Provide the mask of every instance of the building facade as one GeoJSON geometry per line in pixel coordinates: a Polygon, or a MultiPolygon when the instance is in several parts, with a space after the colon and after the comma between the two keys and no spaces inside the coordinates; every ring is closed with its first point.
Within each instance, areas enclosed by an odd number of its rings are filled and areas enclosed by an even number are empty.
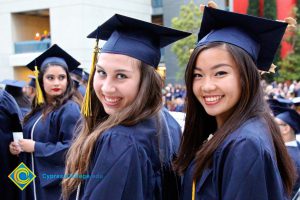
{"type": "Polygon", "coordinates": [[[7,79],[27,80],[27,77],[31,72],[24,66],[28,63],[51,45],[56,43],[81,62],[81,67],[89,70],[91,63],[93,48],[95,44],[95,40],[87,39],[86,36],[115,13],[126,15],[147,21],[151,21],[151,0],[113,0],[109,1],[103,0],[0,0],[0,67],[1,76],[0,80],[7,79]],[[41,40],[45,35],[49,35],[45,39],[41,40]]]}

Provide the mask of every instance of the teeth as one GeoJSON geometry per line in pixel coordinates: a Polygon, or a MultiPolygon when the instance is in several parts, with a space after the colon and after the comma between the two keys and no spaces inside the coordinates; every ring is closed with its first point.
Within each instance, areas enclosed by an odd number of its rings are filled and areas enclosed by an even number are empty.
{"type": "Polygon", "coordinates": [[[221,99],[223,97],[221,96],[216,96],[212,97],[206,97],[204,98],[206,102],[215,102],[221,99]]]}
{"type": "Polygon", "coordinates": [[[118,99],[120,98],[109,98],[105,97],[105,100],[110,103],[115,103],[120,100],[118,99]]]}

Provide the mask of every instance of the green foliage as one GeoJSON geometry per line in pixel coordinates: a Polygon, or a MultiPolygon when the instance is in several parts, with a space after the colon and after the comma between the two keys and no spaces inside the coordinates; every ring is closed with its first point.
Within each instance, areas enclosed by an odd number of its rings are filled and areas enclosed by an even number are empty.
{"type": "Polygon", "coordinates": [[[259,0],[253,0],[249,1],[249,4],[247,12],[249,15],[258,16],[259,16],[259,0]]]}
{"type": "Polygon", "coordinates": [[[173,45],[171,49],[176,55],[178,60],[178,64],[180,69],[177,73],[177,79],[182,79],[184,74],[185,68],[188,62],[190,55],[190,49],[194,49],[197,39],[197,35],[200,27],[202,16],[198,6],[195,4],[193,0],[191,0],[188,4],[184,5],[181,6],[179,16],[172,19],[172,26],[173,28],[193,33],[192,35],[184,39],[178,41],[173,45]]]}
{"type": "Polygon", "coordinates": [[[264,17],[270,19],[277,19],[276,1],[277,0],[264,0],[264,17]]]}
{"type": "MultiPolygon", "coordinates": [[[[300,25],[297,25],[297,28],[292,36],[288,40],[288,42],[292,45],[293,49],[293,52],[292,52],[286,57],[277,63],[280,66],[279,75],[276,79],[277,81],[294,80],[300,80],[300,25]]],[[[298,11],[296,16],[299,16],[299,9],[298,11]]],[[[298,22],[300,19],[300,17],[298,17],[298,22]]]]}

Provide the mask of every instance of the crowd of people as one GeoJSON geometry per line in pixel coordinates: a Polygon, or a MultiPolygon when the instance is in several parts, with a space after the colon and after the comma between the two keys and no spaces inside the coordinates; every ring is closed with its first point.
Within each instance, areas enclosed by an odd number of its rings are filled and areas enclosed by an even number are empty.
{"type": "MultiPolygon", "coordinates": [[[[215,4],[211,2],[203,8],[203,17],[197,44],[191,53],[185,72],[185,86],[168,84],[162,89],[163,81],[156,71],[161,55],[160,49],[192,34],[187,32],[172,29],[118,14],[114,15],[87,36],[96,40],[90,75],[77,67],[81,64],[59,46],[55,44],[26,65],[33,73],[32,80],[24,88],[24,83],[10,80],[3,81],[5,88],[0,90],[0,114],[1,160],[6,165],[1,165],[0,187],[8,188],[0,193],[4,199],[39,200],[55,200],[60,199],[89,200],[161,200],[208,200],[215,199],[230,200],[234,199],[245,200],[275,200],[292,199],[299,194],[300,180],[297,175],[300,171],[300,144],[296,139],[296,135],[300,130],[300,118],[293,106],[297,106],[297,98],[299,94],[299,85],[296,81],[288,85],[275,82],[269,85],[261,81],[260,71],[268,71],[287,27],[287,23],[217,9],[215,4]],[[25,189],[19,190],[8,178],[9,174],[22,162],[37,176],[25,189]],[[185,113],[184,128],[173,118],[170,111],[185,113]],[[23,132],[23,139],[14,140],[12,132],[23,132]],[[100,39],[106,41],[102,48],[97,47],[100,39]],[[11,88],[19,88],[17,92],[11,88]]],[[[20,172],[16,177],[16,182],[26,182],[28,177],[25,172],[20,172]]]]}

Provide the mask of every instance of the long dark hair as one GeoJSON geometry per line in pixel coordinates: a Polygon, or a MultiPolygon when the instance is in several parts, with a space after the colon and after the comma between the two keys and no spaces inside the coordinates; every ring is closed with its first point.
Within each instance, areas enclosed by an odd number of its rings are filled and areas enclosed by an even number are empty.
{"type": "Polygon", "coordinates": [[[181,174],[185,171],[194,158],[196,162],[194,178],[199,179],[204,169],[211,165],[213,155],[217,148],[226,138],[229,135],[238,128],[245,122],[251,118],[255,117],[259,117],[265,121],[269,129],[274,144],[277,161],[278,166],[285,190],[289,194],[292,190],[293,180],[293,166],[281,137],[280,132],[271,115],[268,107],[263,97],[263,91],[260,85],[260,76],[255,64],[249,55],[243,50],[238,47],[229,44],[216,42],[212,43],[196,48],[193,52],[188,63],[185,73],[185,79],[187,91],[187,100],[186,104],[187,110],[185,122],[185,128],[178,158],[174,164],[177,171],[181,174]],[[231,115],[223,125],[221,130],[217,130],[217,125],[215,117],[207,115],[203,107],[197,99],[193,92],[193,76],[195,64],[198,55],[204,50],[217,47],[224,48],[232,55],[233,59],[239,68],[241,83],[241,96],[231,115]],[[215,133],[213,138],[209,142],[205,142],[210,133],[215,133]]]}
{"type": "MultiPolygon", "coordinates": [[[[115,114],[111,115],[107,115],[104,110],[103,106],[98,99],[92,86],[91,87],[91,104],[93,112],[93,116],[85,117],[83,121],[80,133],[72,145],[67,155],[66,169],[65,174],[85,174],[87,171],[91,161],[91,158],[94,147],[97,140],[105,130],[118,125],[132,126],[150,117],[157,115],[162,106],[162,96],[161,91],[162,81],[160,77],[153,67],[147,65],[139,61],[138,65],[141,72],[141,78],[138,95],[132,104],[115,114]]],[[[81,183],[82,179],[67,178],[62,181],[64,199],[67,199],[72,192],[76,190],[77,186],[81,183]]],[[[92,80],[93,81],[94,74],[91,74],[92,80]]]]}
{"type": "Polygon", "coordinates": [[[27,114],[24,118],[24,123],[26,123],[29,119],[32,116],[37,112],[41,110],[43,110],[43,117],[44,119],[47,115],[47,114],[54,110],[58,109],[60,107],[70,99],[73,99],[73,83],[67,68],[64,67],[57,64],[53,65],[49,63],[44,67],[42,67],[39,74],[38,79],[42,92],[45,101],[46,102],[41,105],[37,105],[36,102],[37,100],[35,95],[34,99],[31,108],[32,108],[31,112],[27,114]],[[47,103],[45,98],[46,96],[44,88],[43,78],[45,73],[48,68],[52,67],[54,66],[60,66],[66,72],[67,80],[67,86],[66,90],[62,95],[55,97],[54,101],[50,103],[47,103]]]}

